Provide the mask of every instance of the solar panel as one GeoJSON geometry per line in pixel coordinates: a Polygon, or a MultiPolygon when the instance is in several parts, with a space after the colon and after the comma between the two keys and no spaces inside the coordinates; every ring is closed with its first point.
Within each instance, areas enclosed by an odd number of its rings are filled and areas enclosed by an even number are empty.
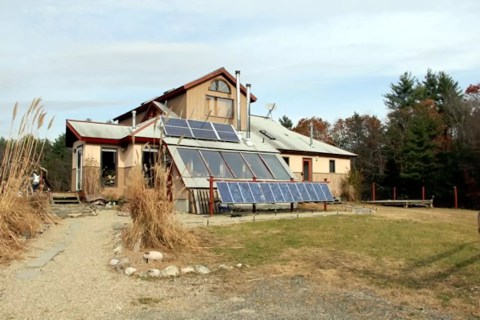
{"type": "Polygon", "coordinates": [[[245,203],[255,203],[254,196],[253,196],[249,186],[249,183],[247,182],[239,182],[238,184],[243,196],[244,202],[245,203]]]}
{"type": "Polygon", "coordinates": [[[302,202],[303,200],[301,195],[297,187],[297,183],[287,183],[288,186],[293,197],[295,203],[296,202],[302,202]]]}
{"type": "Polygon", "coordinates": [[[212,130],[198,129],[192,128],[193,136],[198,139],[214,140],[218,140],[218,139],[214,131],[212,130]]]}
{"type": "Polygon", "coordinates": [[[302,183],[297,183],[297,186],[303,202],[308,202],[312,201],[304,184],[302,183]]]}
{"type": "Polygon", "coordinates": [[[288,184],[290,183],[279,183],[279,186],[283,194],[285,202],[295,202],[293,195],[291,193],[288,184]]]}
{"type": "Polygon", "coordinates": [[[164,130],[166,135],[168,136],[181,137],[187,137],[191,138],[193,137],[192,133],[188,127],[168,126],[164,126],[164,130]]]}
{"type": "Polygon", "coordinates": [[[234,182],[230,182],[228,183],[230,190],[234,203],[244,203],[244,198],[243,200],[242,194],[238,185],[238,183],[234,182]]]}
{"type": "Polygon", "coordinates": [[[220,198],[223,203],[230,203],[234,202],[232,197],[230,191],[228,183],[224,182],[217,182],[217,188],[220,198]]]}
{"type": "Polygon", "coordinates": [[[318,201],[326,201],[326,198],[323,191],[320,183],[314,183],[313,185],[317,194],[318,195],[320,200],[318,201]]]}
{"type": "Polygon", "coordinates": [[[235,133],[235,131],[232,125],[223,124],[217,123],[212,123],[212,124],[216,131],[220,131],[227,132],[235,133]]]}
{"type": "Polygon", "coordinates": [[[321,201],[318,199],[320,199],[316,192],[314,188],[313,183],[304,183],[304,184],[306,188],[308,193],[309,193],[311,200],[312,201],[316,202],[321,201]]]}
{"type": "Polygon", "coordinates": [[[266,202],[265,195],[264,195],[262,190],[260,184],[255,182],[250,182],[249,185],[252,192],[252,194],[256,203],[264,203],[266,202]]]}
{"type": "Polygon", "coordinates": [[[327,184],[322,183],[320,185],[325,196],[327,201],[331,202],[335,200],[334,199],[329,189],[327,184]]]}
{"type": "Polygon", "coordinates": [[[193,129],[200,129],[213,130],[212,123],[208,122],[193,120],[188,120],[188,122],[189,126],[193,129]]]}
{"type": "Polygon", "coordinates": [[[285,201],[283,194],[280,188],[279,184],[275,183],[270,183],[270,187],[272,191],[275,201],[280,203],[285,201]]]}
{"type": "Polygon", "coordinates": [[[220,140],[224,141],[235,142],[239,143],[240,141],[236,133],[234,132],[217,131],[218,137],[219,135],[220,140]]]}
{"type": "Polygon", "coordinates": [[[260,186],[263,192],[263,194],[265,198],[265,202],[270,203],[275,203],[275,199],[274,197],[269,183],[260,183],[260,186]]]}
{"type": "Polygon", "coordinates": [[[185,119],[171,118],[162,118],[165,126],[173,126],[189,128],[186,120],[185,119]]]}

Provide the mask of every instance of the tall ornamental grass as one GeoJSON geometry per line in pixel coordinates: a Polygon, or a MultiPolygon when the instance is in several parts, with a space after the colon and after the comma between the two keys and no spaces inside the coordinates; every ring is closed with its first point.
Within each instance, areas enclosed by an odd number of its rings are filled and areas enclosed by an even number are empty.
{"type": "MultiPolygon", "coordinates": [[[[26,240],[36,234],[41,224],[53,221],[47,209],[48,198],[37,193],[33,194],[31,187],[31,177],[34,170],[40,171],[40,165],[46,140],[38,139],[38,135],[45,123],[46,113],[41,105],[41,99],[37,98],[31,104],[19,121],[17,121],[18,103],[14,105],[10,128],[10,136],[6,141],[5,149],[1,158],[0,177],[0,262],[8,261],[15,257],[24,247],[26,240]]],[[[53,121],[53,117],[48,124],[47,130],[51,128],[53,121]]]]}

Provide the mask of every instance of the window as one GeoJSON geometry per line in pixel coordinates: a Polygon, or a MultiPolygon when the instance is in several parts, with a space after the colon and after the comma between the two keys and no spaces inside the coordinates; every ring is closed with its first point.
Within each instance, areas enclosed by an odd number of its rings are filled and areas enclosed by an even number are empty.
{"type": "Polygon", "coordinates": [[[206,96],[206,115],[225,118],[233,118],[233,100],[229,99],[211,96],[206,96]]]}
{"type": "Polygon", "coordinates": [[[230,88],[226,82],[222,80],[216,80],[212,81],[209,89],[212,91],[216,91],[226,93],[231,93],[230,88]]]}
{"type": "Polygon", "coordinates": [[[242,155],[246,161],[248,163],[256,178],[261,179],[273,179],[272,175],[267,168],[260,158],[258,154],[246,153],[242,153],[242,155]]]}
{"type": "Polygon", "coordinates": [[[282,157],[282,158],[289,167],[289,157],[282,157]]]}
{"type": "Polygon", "coordinates": [[[242,179],[252,179],[253,175],[247,164],[244,159],[243,159],[239,153],[227,152],[221,152],[222,156],[229,167],[232,171],[235,177],[235,178],[242,179]]]}
{"type": "Polygon", "coordinates": [[[101,182],[102,186],[108,187],[112,187],[116,186],[117,182],[117,149],[113,148],[101,148],[101,169],[102,167],[101,176],[101,182]]]}
{"type": "Polygon", "coordinates": [[[335,164],[335,160],[330,160],[329,163],[329,172],[331,173],[335,173],[336,171],[335,164]]]}
{"type": "Polygon", "coordinates": [[[273,174],[274,178],[280,180],[290,180],[290,175],[275,155],[271,154],[261,154],[260,156],[266,164],[267,166],[273,174]]]}
{"type": "Polygon", "coordinates": [[[214,177],[219,178],[233,178],[233,176],[219,152],[217,151],[201,150],[200,152],[204,159],[207,164],[209,170],[214,177]]]}
{"type": "Polygon", "coordinates": [[[155,165],[157,161],[158,153],[158,149],[154,149],[148,148],[150,149],[144,149],[142,153],[142,168],[145,181],[147,187],[152,188],[154,187],[155,169],[155,165]]]}
{"type": "Polygon", "coordinates": [[[211,176],[207,168],[198,151],[199,150],[187,149],[177,149],[187,170],[190,174],[191,177],[206,177],[211,176]]]}

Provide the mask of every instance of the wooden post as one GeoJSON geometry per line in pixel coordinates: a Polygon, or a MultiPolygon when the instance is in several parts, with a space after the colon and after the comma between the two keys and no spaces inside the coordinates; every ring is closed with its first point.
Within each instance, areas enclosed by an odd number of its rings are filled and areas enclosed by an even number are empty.
{"type": "Polygon", "coordinates": [[[376,190],[375,182],[373,182],[372,185],[372,201],[376,201],[376,192],[375,188],[376,190]]]}
{"type": "Polygon", "coordinates": [[[396,200],[396,186],[394,186],[393,189],[393,200],[396,200]]]}
{"type": "MultiPolygon", "coordinates": [[[[290,212],[293,212],[294,210],[294,203],[292,203],[294,202],[290,203],[290,212]]],[[[293,182],[294,182],[294,178],[290,178],[290,181],[293,182]]]]}
{"type": "Polygon", "coordinates": [[[458,209],[458,199],[457,186],[454,186],[454,208],[457,209],[458,209]]]}
{"type": "Polygon", "coordinates": [[[214,212],[214,190],[213,188],[214,178],[215,177],[211,176],[209,178],[209,215],[212,216],[213,216],[214,212]]]}
{"type": "Polygon", "coordinates": [[[422,186],[422,201],[425,201],[425,186],[422,186]]]}

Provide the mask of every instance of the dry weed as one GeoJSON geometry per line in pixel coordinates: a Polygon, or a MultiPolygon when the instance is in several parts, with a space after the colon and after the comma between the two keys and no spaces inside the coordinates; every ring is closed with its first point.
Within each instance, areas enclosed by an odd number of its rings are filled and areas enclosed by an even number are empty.
{"type": "Polygon", "coordinates": [[[100,170],[100,166],[97,160],[92,157],[87,157],[85,160],[84,170],[83,177],[83,190],[86,195],[90,195],[101,194],[103,190],[101,183],[100,170]]]}

